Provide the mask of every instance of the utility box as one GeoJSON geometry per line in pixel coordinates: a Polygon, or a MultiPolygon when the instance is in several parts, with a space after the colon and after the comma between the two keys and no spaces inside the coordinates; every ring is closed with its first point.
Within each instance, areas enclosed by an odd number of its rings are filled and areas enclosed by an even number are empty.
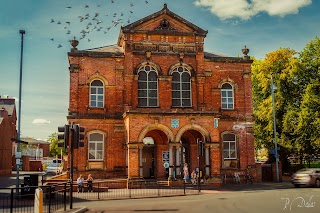
{"type": "Polygon", "coordinates": [[[34,194],[35,192],[35,190],[38,186],[38,174],[25,174],[24,177],[24,183],[21,185],[25,188],[22,189],[22,194],[34,194]]]}

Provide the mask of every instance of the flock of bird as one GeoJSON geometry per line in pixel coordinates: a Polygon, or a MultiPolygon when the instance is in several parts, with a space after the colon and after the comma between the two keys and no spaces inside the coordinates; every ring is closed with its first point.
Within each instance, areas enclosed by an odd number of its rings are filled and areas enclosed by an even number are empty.
{"type": "MultiPolygon", "coordinates": [[[[85,40],[88,42],[90,42],[92,38],[90,37],[91,33],[96,32],[107,34],[110,29],[119,25],[126,24],[130,24],[131,22],[130,17],[134,12],[133,8],[135,4],[131,3],[129,5],[130,10],[121,12],[115,12],[108,14],[104,11],[99,13],[99,9],[103,6],[99,5],[91,5],[87,4],[83,6],[83,14],[78,15],[72,20],[66,20],[62,21],[61,18],[51,18],[50,24],[58,26],[63,29],[64,33],[69,37],[75,37],[79,40],[85,40]],[[76,31],[71,25],[75,25],[76,31]],[[82,30],[79,30],[79,26],[81,26],[82,30]],[[110,23],[110,18],[112,19],[110,23]]],[[[63,47],[62,43],[57,44],[54,37],[49,39],[57,45],[57,49],[63,47]]],[[[67,7],[64,9],[73,10],[73,6],[65,6],[67,7]]],[[[111,0],[111,4],[115,4],[115,0],[111,0]]],[[[146,0],[143,2],[146,4],[150,3],[146,0]]],[[[69,12],[73,13],[74,11],[69,12]]]]}

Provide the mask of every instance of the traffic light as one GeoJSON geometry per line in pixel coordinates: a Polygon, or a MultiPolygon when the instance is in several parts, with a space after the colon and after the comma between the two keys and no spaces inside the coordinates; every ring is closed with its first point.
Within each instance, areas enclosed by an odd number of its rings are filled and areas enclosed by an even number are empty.
{"type": "Polygon", "coordinates": [[[77,124],[74,124],[73,126],[74,132],[73,143],[73,147],[74,149],[78,149],[80,147],[84,147],[84,141],[83,141],[85,137],[84,133],[85,129],[85,128],[77,124]]]}
{"type": "Polygon", "coordinates": [[[64,147],[66,149],[68,147],[69,137],[69,125],[64,125],[66,126],[62,126],[58,127],[58,141],[61,140],[63,140],[63,142],[58,142],[58,147],[64,147]]]}

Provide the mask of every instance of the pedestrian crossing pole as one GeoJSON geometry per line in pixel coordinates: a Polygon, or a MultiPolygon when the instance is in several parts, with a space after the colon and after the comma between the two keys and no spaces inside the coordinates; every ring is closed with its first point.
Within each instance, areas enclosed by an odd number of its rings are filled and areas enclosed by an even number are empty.
{"type": "Polygon", "coordinates": [[[73,125],[74,127],[73,123],[70,125],[71,129],[70,127],[71,137],[71,142],[69,143],[70,145],[70,151],[69,149],[70,153],[70,198],[69,196],[70,209],[74,208],[73,207],[73,173],[74,167],[73,169],[74,161],[73,157],[74,155],[74,134],[75,136],[73,125]]]}
{"type": "Polygon", "coordinates": [[[278,149],[276,130],[276,122],[275,105],[275,99],[274,90],[275,90],[274,86],[273,77],[273,72],[271,75],[271,84],[272,100],[273,118],[273,124],[274,142],[275,150],[276,168],[276,181],[279,182],[279,165],[278,167],[279,162],[278,149]]]}
{"type": "Polygon", "coordinates": [[[198,161],[198,180],[197,178],[198,190],[200,193],[201,189],[201,182],[200,177],[201,179],[201,173],[202,175],[200,168],[200,156],[203,156],[203,141],[202,141],[198,139],[197,139],[198,155],[197,159],[198,161]]]}
{"type": "Polygon", "coordinates": [[[22,84],[22,74],[23,56],[23,37],[24,39],[25,30],[20,30],[19,32],[21,35],[21,47],[20,66],[20,71],[19,90],[19,99],[18,118],[18,125],[17,138],[17,142],[16,161],[16,188],[18,188],[20,187],[19,178],[19,172],[21,161],[20,163],[21,158],[20,147],[20,142],[21,124],[21,104],[22,84]]]}

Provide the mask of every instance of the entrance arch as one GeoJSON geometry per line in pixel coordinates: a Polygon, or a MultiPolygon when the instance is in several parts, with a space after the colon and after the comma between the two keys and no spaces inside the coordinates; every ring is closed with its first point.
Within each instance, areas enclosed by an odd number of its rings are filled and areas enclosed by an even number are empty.
{"type": "Polygon", "coordinates": [[[207,151],[203,150],[204,155],[199,157],[198,150],[198,141],[202,141],[204,144],[211,141],[210,136],[208,131],[199,125],[195,124],[190,124],[181,128],[178,132],[176,136],[176,143],[180,144],[179,154],[178,152],[176,153],[180,155],[180,161],[176,164],[181,166],[177,170],[182,176],[182,168],[184,163],[188,163],[189,175],[193,170],[200,171],[200,175],[209,174],[208,167],[209,169],[209,153],[207,149],[207,151]]]}
{"type": "Polygon", "coordinates": [[[140,133],[138,137],[138,142],[141,142],[142,144],[144,137],[145,139],[146,135],[149,131],[156,130],[160,130],[164,132],[166,134],[169,141],[174,141],[174,137],[172,131],[166,126],[162,124],[151,124],[147,126],[140,132],[140,133]]]}
{"type": "Polygon", "coordinates": [[[158,125],[156,126],[150,126],[141,131],[141,133],[139,136],[139,142],[142,141],[142,146],[141,153],[139,161],[140,161],[140,176],[144,178],[164,178],[168,177],[169,171],[168,169],[164,168],[163,163],[169,161],[168,157],[169,151],[169,142],[173,139],[173,135],[171,131],[163,125],[158,125]],[[155,128],[159,126],[161,128],[155,128]]]}
{"type": "Polygon", "coordinates": [[[200,138],[205,142],[211,142],[210,134],[209,133],[206,129],[201,126],[197,124],[189,124],[184,126],[183,126],[178,132],[175,138],[175,142],[178,143],[180,142],[182,136],[186,131],[191,130],[195,130],[201,133],[202,137],[200,138]]]}

